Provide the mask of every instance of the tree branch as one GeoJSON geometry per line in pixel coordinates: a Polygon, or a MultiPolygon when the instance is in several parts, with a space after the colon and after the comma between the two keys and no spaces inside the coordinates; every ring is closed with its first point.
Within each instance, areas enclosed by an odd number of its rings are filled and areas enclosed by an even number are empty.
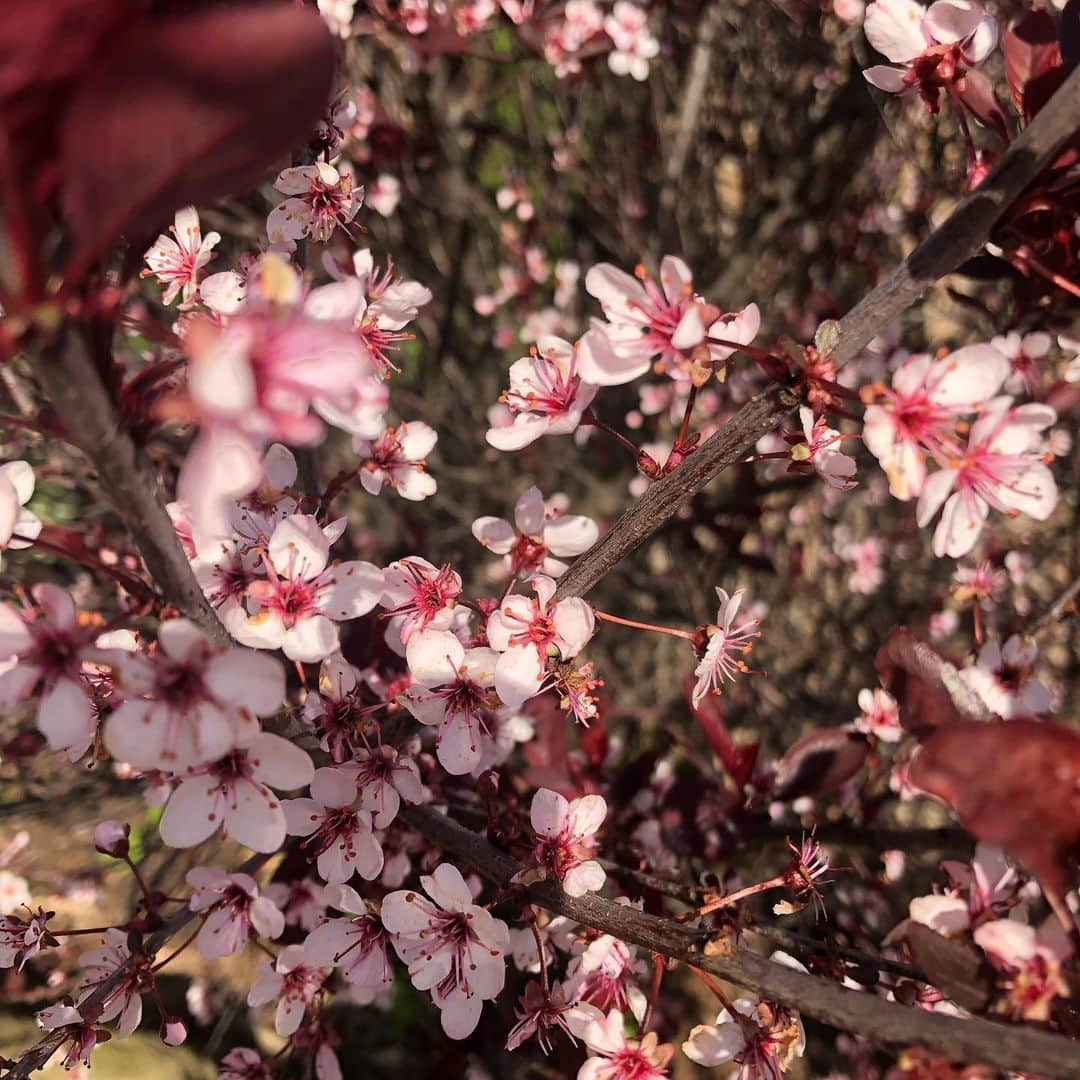
{"type": "Polygon", "coordinates": [[[195,579],[174,528],[159,496],[159,481],[156,470],[130,436],[93,361],[85,330],[70,323],[42,351],[35,361],[35,371],[54,408],[73,440],[94,466],[105,493],[137,545],[145,565],[162,596],[219,642],[230,640],[195,579]]]}
{"type": "MultiPolygon", "coordinates": [[[[526,888],[530,900],[549,910],[643,948],[682,961],[741,986],[758,995],[796,1007],[803,1015],[882,1044],[918,1045],[952,1060],[987,1063],[999,1068],[1037,1074],[1053,1080],[1080,1079],[1080,1054],[1071,1040],[1018,1026],[996,1023],[977,1018],[961,1019],[888,1001],[870,994],[846,989],[832,981],[794,971],[737,946],[722,942],[710,949],[701,932],[595,895],[573,898],[547,880],[526,888]]],[[[502,888],[523,868],[521,863],[429,806],[403,807],[400,816],[448,855],[461,860],[502,888]]]]}
{"type": "MultiPolygon", "coordinates": [[[[839,340],[835,353],[838,367],[847,363],[938,280],[981,250],[996,222],[1080,128],[1080,70],[1079,66],[1002,156],[977,190],[960,202],[951,214],[908,258],[839,321],[839,340]]],[[[651,486],[590,549],[581,555],[559,581],[557,597],[584,596],[599,580],[673,516],[684,499],[703,489],[716,474],[746,456],[760,437],[772,429],[798,401],[790,389],[774,386],[749,402],[674,471],[651,486]]]]}

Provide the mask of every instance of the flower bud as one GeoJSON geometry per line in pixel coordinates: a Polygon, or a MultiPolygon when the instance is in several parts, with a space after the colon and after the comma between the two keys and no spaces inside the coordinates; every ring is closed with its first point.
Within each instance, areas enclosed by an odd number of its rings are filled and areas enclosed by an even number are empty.
{"type": "Polygon", "coordinates": [[[127,823],[110,819],[98,824],[94,832],[94,847],[101,853],[116,858],[124,858],[128,855],[130,827],[127,823]]]}
{"type": "Polygon", "coordinates": [[[163,1017],[159,1031],[160,1037],[163,1043],[168,1046],[179,1046],[186,1041],[188,1034],[187,1025],[178,1017],[163,1017]]]}

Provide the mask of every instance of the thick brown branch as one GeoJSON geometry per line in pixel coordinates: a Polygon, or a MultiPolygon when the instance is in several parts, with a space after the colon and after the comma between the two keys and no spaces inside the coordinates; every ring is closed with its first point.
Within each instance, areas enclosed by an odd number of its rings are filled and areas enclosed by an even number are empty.
{"type": "Polygon", "coordinates": [[[1075,70],[1003,155],[979,187],[957,205],[950,215],[899,267],[880,283],[841,320],[839,343],[836,352],[838,364],[848,363],[882,330],[922,296],[933,283],[982,250],[994,225],[1080,128],[1080,68],[1075,70]]]}
{"type": "MultiPolygon", "coordinates": [[[[848,363],[876,336],[922,295],[935,282],[982,249],[998,219],[1077,131],[1080,114],[1080,68],[1073,72],[1017,140],[1007,150],[977,190],[958,204],[950,216],[895,270],[839,321],[838,365],[848,363]]],[[[745,457],[759,438],[773,428],[797,402],[789,390],[773,387],[751,401],[673,472],[649,488],[588,551],[579,557],[559,582],[558,597],[584,595],[622,559],[640,545],[675,513],[683,500],[701,490],[720,471],[745,457]]]]}
{"type": "MultiPolygon", "coordinates": [[[[793,1006],[806,1016],[881,1044],[918,1045],[951,1060],[986,1063],[998,1068],[1037,1074],[1055,1080],[1080,1079],[1080,1048],[1065,1038],[1025,1028],[978,1019],[960,1019],[884,1000],[871,994],[848,990],[829,980],[791,970],[738,946],[706,950],[701,932],[596,896],[573,898],[548,881],[529,886],[526,892],[534,903],[650,951],[680,960],[741,986],[754,993],[793,1006]]],[[[498,886],[506,886],[523,865],[431,807],[414,806],[404,809],[401,816],[448,855],[461,860],[498,886]]]]}
{"type": "Polygon", "coordinates": [[[174,528],[161,502],[157,472],[132,440],[94,364],[85,332],[75,325],[67,325],[36,359],[35,371],[56,412],[75,442],[94,466],[105,493],[132,536],[150,574],[164,598],[218,641],[230,640],[194,578],[174,528]]]}

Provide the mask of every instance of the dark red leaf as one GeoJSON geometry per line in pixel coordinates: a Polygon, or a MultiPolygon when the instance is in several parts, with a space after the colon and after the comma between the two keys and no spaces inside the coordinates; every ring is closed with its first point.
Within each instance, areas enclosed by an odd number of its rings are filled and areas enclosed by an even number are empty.
{"type": "Polygon", "coordinates": [[[834,727],[815,730],[802,737],[786,752],[777,765],[774,793],[778,799],[790,800],[806,796],[816,797],[835,790],[852,777],[862,768],[871,746],[863,734],[843,728],[834,727]]]}
{"type": "Polygon", "coordinates": [[[0,118],[15,171],[38,170],[50,165],[55,155],[55,141],[60,125],[60,116],[69,99],[73,85],[86,73],[106,36],[132,17],[136,6],[135,0],[6,0],[0,7],[0,118]]]}
{"type": "Polygon", "coordinates": [[[901,725],[907,730],[917,734],[924,734],[937,727],[972,720],[988,720],[991,716],[980,700],[960,679],[955,667],[944,660],[929,646],[915,638],[906,627],[897,627],[875,657],[875,666],[882,684],[898,700],[901,725]]]}
{"type": "Polygon", "coordinates": [[[1064,64],[1071,69],[1080,63],[1080,0],[1069,0],[1061,14],[1060,35],[1060,48],[1064,64]]]}
{"type": "Polygon", "coordinates": [[[1008,129],[1004,114],[996,99],[993,84],[989,78],[980,71],[972,70],[965,74],[962,91],[960,96],[963,103],[980,121],[993,128],[1007,143],[1008,139],[1008,129]]]}
{"type": "Polygon", "coordinates": [[[694,680],[688,679],[684,687],[688,706],[692,714],[701,727],[713,750],[734,782],[737,789],[741,792],[752,776],[760,745],[758,741],[739,746],[733,741],[724,719],[720,695],[708,695],[695,707],[690,699],[694,680]]]}
{"type": "Polygon", "coordinates": [[[1080,855],[1080,731],[1053,722],[1019,719],[1006,722],[962,723],[937,729],[928,739],[911,764],[910,780],[918,787],[945,800],[954,810],[961,824],[977,839],[1001,845],[1008,853],[1027,864],[1044,885],[1061,895],[1069,888],[1070,860],[1080,855]]]}
{"type": "Polygon", "coordinates": [[[73,263],[82,267],[122,232],[141,234],[157,229],[179,206],[213,200],[254,183],[274,160],[303,144],[328,101],[333,79],[333,42],[321,18],[312,10],[276,2],[219,7],[176,17],[130,22],[98,58],[93,72],[79,86],[64,119],[61,136],[64,214],[79,244],[73,263]]]}
{"type": "Polygon", "coordinates": [[[1034,113],[1027,103],[1028,84],[1062,64],[1057,24],[1048,11],[1029,11],[1002,34],[1002,45],[1005,58],[1005,74],[1017,108],[1028,120],[1034,113]]]}

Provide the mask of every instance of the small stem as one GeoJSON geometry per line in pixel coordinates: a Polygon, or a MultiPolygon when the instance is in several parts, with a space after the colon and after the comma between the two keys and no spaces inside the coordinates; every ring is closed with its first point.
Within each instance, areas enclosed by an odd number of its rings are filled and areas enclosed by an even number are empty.
{"type": "Polygon", "coordinates": [[[719,985],[718,981],[708,973],[694,966],[690,966],[689,970],[703,982],[713,993],[721,1003],[730,1015],[734,1017],[738,1015],[734,1009],[729,998],[719,985]]]}
{"type": "Polygon", "coordinates": [[[677,437],[675,441],[675,447],[680,447],[686,440],[688,436],[691,419],[699,389],[697,385],[692,385],[689,393],[681,423],[677,437]]]}
{"type": "Polygon", "coordinates": [[[969,164],[974,164],[977,160],[977,151],[971,133],[965,110],[954,83],[950,83],[948,87],[949,99],[955,113],[967,147],[969,164]]]}
{"type": "Polygon", "coordinates": [[[549,994],[549,982],[546,952],[537,922],[535,908],[530,907],[530,916],[529,923],[537,948],[540,967],[541,984],[545,999],[549,994]]]}
{"type": "Polygon", "coordinates": [[[582,416],[581,424],[595,427],[612,437],[624,448],[633,455],[636,461],[640,455],[641,451],[634,443],[615,429],[598,418],[592,409],[588,409],[582,416]]]}
{"type": "Polygon", "coordinates": [[[131,871],[142,893],[144,903],[148,912],[154,909],[153,895],[147,886],[137,867],[130,857],[130,855],[124,855],[122,858],[131,871]]]}
{"type": "Polygon", "coordinates": [[[111,929],[115,929],[117,927],[109,926],[70,930],[55,930],[49,927],[48,934],[54,937],[76,936],[93,934],[98,933],[104,933],[111,929]]]}
{"type": "Polygon", "coordinates": [[[182,944],[163,960],[155,964],[151,969],[155,973],[159,971],[183,952],[195,941],[201,929],[201,924],[182,944]]]}
{"type": "Polygon", "coordinates": [[[594,613],[596,617],[604,621],[633,628],[663,633],[693,641],[698,636],[693,632],[618,617],[594,608],[594,613]]]}
{"type": "Polygon", "coordinates": [[[1007,260],[1022,271],[1028,269],[1080,300],[1080,286],[1047,267],[1027,251],[1019,250],[1005,253],[1007,260]]]}
{"type": "Polygon", "coordinates": [[[764,881],[722,896],[716,897],[694,911],[688,912],[676,917],[676,921],[688,921],[693,918],[703,916],[733,905],[754,895],[785,885],[785,879],[782,874],[764,881]]]}
{"type": "Polygon", "coordinates": [[[666,969],[666,960],[663,954],[654,952],[652,957],[653,961],[653,971],[646,1011],[643,1018],[641,1028],[643,1033],[647,1031],[650,1025],[659,996],[664,973],[666,969]]]}

